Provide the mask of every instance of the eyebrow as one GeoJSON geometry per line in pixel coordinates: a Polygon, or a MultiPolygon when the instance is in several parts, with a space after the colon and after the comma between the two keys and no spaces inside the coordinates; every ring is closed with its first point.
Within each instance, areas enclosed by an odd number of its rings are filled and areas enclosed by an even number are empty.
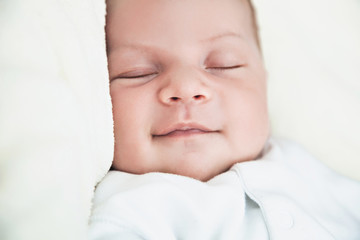
{"type": "Polygon", "coordinates": [[[120,48],[121,49],[130,49],[139,51],[148,52],[152,47],[146,44],[140,43],[135,43],[127,42],[129,43],[122,44],[121,47],[110,47],[108,44],[107,48],[107,52],[108,54],[115,50],[120,48]]]}
{"type": "Polygon", "coordinates": [[[218,40],[222,38],[228,37],[232,37],[240,39],[244,39],[243,36],[237,33],[230,31],[226,31],[228,32],[224,32],[210,37],[202,40],[199,42],[212,42],[218,40]]]}
{"type": "MultiPolygon", "coordinates": [[[[237,33],[230,31],[225,31],[227,32],[220,33],[205,39],[200,40],[201,43],[213,42],[223,38],[231,37],[236,38],[242,40],[244,39],[243,36],[237,33]]],[[[151,49],[152,47],[146,44],[140,43],[136,43],[136,44],[128,42],[121,47],[124,48],[128,48],[143,51],[149,51],[150,47],[151,49]]],[[[107,53],[111,52],[112,48],[111,49],[109,45],[107,45],[107,53]]]]}

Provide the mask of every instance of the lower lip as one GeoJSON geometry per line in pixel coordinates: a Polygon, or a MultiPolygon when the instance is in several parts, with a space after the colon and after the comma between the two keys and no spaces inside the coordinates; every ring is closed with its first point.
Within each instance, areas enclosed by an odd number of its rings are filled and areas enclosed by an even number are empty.
{"type": "Polygon", "coordinates": [[[155,135],[155,137],[168,137],[175,138],[188,137],[200,135],[211,133],[211,132],[204,131],[197,129],[192,129],[188,130],[177,130],[172,132],[165,135],[155,135]]]}

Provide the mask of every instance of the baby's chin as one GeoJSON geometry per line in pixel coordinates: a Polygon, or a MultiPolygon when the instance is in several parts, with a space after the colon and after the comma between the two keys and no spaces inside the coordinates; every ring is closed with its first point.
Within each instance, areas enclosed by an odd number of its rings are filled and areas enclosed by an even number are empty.
{"type": "Polygon", "coordinates": [[[248,161],[252,161],[254,159],[244,159],[246,160],[241,160],[231,163],[224,165],[220,168],[212,168],[208,167],[194,168],[186,170],[177,171],[169,172],[168,170],[168,173],[170,173],[187,177],[195,179],[204,182],[206,182],[223,173],[226,172],[231,169],[231,168],[234,164],[248,161]]]}
{"type": "Polygon", "coordinates": [[[142,158],[138,159],[134,158],[126,158],[128,159],[132,159],[132,161],[125,161],[127,162],[119,161],[114,159],[112,169],[137,175],[156,172],[171,174],[192,178],[203,182],[207,182],[218,175],[227,171],[235,164],[256,159],[259,153],[254,154],[250,154],[246,156],[220,156],[222,157],[209,156],[205,154],[198,156],[198,155],[185,157],[184,155],[180,155],[179,157],[169,156],[164,159],[159,159],[155,162],[151,161],[146,161],[142,158]]]}
{"type": "Polygon", "coordinates": [[[188,159],[184,159],[176,166],[174,163],[170,168],[164,169],[160,172],[164,172],[184,176],[199,180],[199,181],[206,182],[219,175],[231,169],[235,164],[245,162],[256,160],[259,156],[262,151],[262,147],[260,150],[255,152],[244,155],[231,155],[220,157],[212,158],[208,156],[208,158],[204,157],[195,159],[192,158],[188,159]]]}
{"type": "Polygon", "coordinates": [[[229,163],[220,167],[218,166],[212,166],[208,164],[195,166],[195,164],[189,166],[173,167],[168,169],[164,168],[153,168],[149,169],[145,168],[133,168],[131,169],[113,165],[111,170],[117,170],[129,173],[134,174],[140,175],[154,172],[170,174],[191,178],[199,181],[206,182],[210,180],[218,175],[223,173],[229,170],[232,166],[238,162],[247,161],[249,160],[238,161],[233,163],[229,163]]]}
{"type": "Polygon", "coordinates": [[[210,180],[220,174],[227,171],[231,168],[233,164],[229,164],[228,166],[225,166],[220,169],[218,168],[211,168],[208,166],[197,167],[190,168],[192,169],[187,169],[179,171],[171,172],[174,174],[175,174],[191,178],[204,182],[206,182],[210,180]]]}
{"type": "Polygon", "coordinates": [[[210,180],[220,174],[224,172],[225,172],[231,168],[231,166],[228,166],[230,167],[221,171],[215,171],[217,172],[211,171],[196,171],[198,172],[193,171],[184,173],[175,173],[175,174],[194,179],[204,182],[206,182],[210,180]]]}

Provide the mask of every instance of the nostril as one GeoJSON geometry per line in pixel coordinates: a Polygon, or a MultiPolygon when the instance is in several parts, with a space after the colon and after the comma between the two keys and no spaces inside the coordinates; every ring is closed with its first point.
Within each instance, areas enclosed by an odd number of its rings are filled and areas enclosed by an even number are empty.
{"type": "MultiPolygon", "coordinates": [[[[168,99],[168,103],[173,103],[182,101],[187,99],[188,98],[176,97],[175,96],[173,97],[166,98],[168,99]]],[[[200,95],[193,95],[191,99],[195,101],[201,101],[206,99],[207,98],[203,95],[199,94],[200,95]]]]}
{"type": "Polygon", "coordinates": [[[181,99],[178,97],[171,97],[170,99],[173,101],[177,101],[181,99]]]}

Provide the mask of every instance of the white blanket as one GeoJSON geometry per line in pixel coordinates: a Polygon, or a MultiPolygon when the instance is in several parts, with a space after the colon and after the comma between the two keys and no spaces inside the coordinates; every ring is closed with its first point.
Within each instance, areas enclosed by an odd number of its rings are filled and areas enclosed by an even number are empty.
{"type": "Polygon", "coordinates": [[[337,239],[356,240],[360,239],[360,205],[360,182],[346,179],[325,167],[295,144],[289,142],[270,140],[261,159],[235,164],[230,170],[215,177],[207,182],[202,182],[186,177],[163,173],[150,173],[142,175],[131,174],[118,171],[111,171],[98,186],[95,193],[93,211],[90,221],[90,240],[140,239],[153,240],[191,240],[204,239],[233,240],[237,239],[256,240],[272,239],[279,240],[301,240],[308,239],[331,240],[337,239]],[[245,205],[245,195],[247,200],[245,205]]]}
{"type": "Polygon", "coordinates": [[[0,2],[0,163],[0,240],[45,240],[86,239],[87,219],[90,213],[91,203],[94,187],[107,171],[112,161],[113,147],[111,104],[109,96],[104,34],[105,12],[105,2],[95,0],[76,0],[72,1],[42,0],[27,1],[23,0],[6,0],[0,2]]]}
{"type": "Polygon", "coordinates": [[[314,155],[329,166],[344,174],[360,180],[360,157],[358,153],[360,146],[360,24],[360,0],[355,0],[253,0],[258,10],[259,21],[265,60],[268,71],[269,101],[273,135],[289,138],[302,144],[314,155]]]}

